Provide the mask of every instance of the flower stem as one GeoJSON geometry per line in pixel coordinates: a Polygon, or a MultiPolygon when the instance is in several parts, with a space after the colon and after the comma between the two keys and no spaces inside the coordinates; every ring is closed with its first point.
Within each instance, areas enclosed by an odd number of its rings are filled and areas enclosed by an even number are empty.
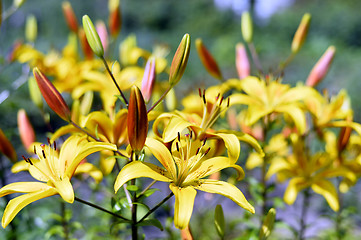
{"type": "Polygon", "coordinates": [[[159,203],[154,207],[147,212],[148,213],[144,215],[137,223],[141,223],[144,220],[151,214],[156,210],[169,199],[175,194],[172,192],[159,203]]]}
{"type": "Polygon", "coordinates": [[[304,239],[304,235],[306,230],[306,221],[307,207],[308,207],[311,194],[310,193],[310,189],[308,188],[302,193],[304,194],[302,208],[301,212],[300,229],[298,238],[299,240],[303,240],[304,239]]]}
{"type": "Polygon", "coordinates": [[[158,106],[159,103],[163,100],[170,90],[171,90],[172,86],[169,86],[169,87],[158,100],[157,102],[153,104],[149,110],[146,112],[148,113],[153,110],[156,106],[158,106]]]}
{"type": "Polygon", "coordinates": [[[79,202],[94,208],[107,213],[113,216],[121,219],[126,221],[130,221],[130,220],[122,216],[105,209],[97,205],[84,200],[77,197],[75,197],[75,200],[79,202]]]}
{"type": "MultiPolygon", "coordinates": [[[[136,240],[138,239],[138,235],[137,218],[137,203],[136,205],[137,199],[137,195],[135,190],[133,196],[131,209],[132,211],[132,228],[131,226],[132,232],[132,240],[136,240]]],[[[136,183],[136,179],[132,179],[134,180],[131,180],[131,185],[135,185],[136,183]]]]}
{"type": "Polygon", "coordinates": [[[262,68],[257,52],[253,43],[253,42],[249,43],[248,42],[248,47],[250,51],[253,61],[256,67],[259,72],[259,73],[263,75],[263,71],[262,68]]]}
{"type": "Polygon", "coordinates": [[[69,231],[68,222],[66,218],[66,206],[64,201],[59,202],[61,203],[61,209],[62,221],[62,225],[64,233],[64,239],[67,240],[69,239],[69,231]]]}
{"type": "Polygon", "coordinates": [[[127,107],[128,107],[128,102],[126,98],[120,88],[114,77],[114,76],[110,70],[110,69],[104,57],[101,58],[106,68],[106,69],[113,81],[113,82],[117,88],[119,92],[127,107]]]}

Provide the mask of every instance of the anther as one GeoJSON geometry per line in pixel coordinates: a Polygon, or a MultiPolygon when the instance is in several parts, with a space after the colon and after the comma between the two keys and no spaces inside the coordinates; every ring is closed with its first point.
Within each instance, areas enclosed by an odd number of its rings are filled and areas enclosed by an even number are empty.
{"type": "Polygon", "coordinates": [[[198,147],[196,152],[196,156],[200,151],[200,147],[198,147]]]}
{"type": "Polygon", "coordinates": [[[51,146],[50,140],[51,139],[47,138],[47,143],[48,141],[49,146],[51,146]]]}
{"type": "Polygon", "coordinates": [[[43,157],[46,158],[46,156],[44,150],[42,150],[43,157]]]}
{"type": "Polygon", "coordinates": [[[36,153],[37,155],[36,150],[35,144],[33,148],[35,155],[36,153]]]}
{"type": "Polygon", "coordinates": [[[220,93],[218,93],[218,95],[216,97],[216,101],[219,99],[220,95],[220,93]]]}
{"type": "Polygon", "coordinates": [[[30,158],[26,159],[28,160],[28,164],[29,162],[32,166],[33,165],[32,160],[31,162],[30,158]]]}
{"type": "Polygon", "coordinates": [[[56,141],[53,142],[54,150],[57,150],[56,145],[56,141]]]}
{"type": "Polygon", "coordinates": [[[224,97],[222,95],[219,105],[220,107],[224,99],[224,97]]]}
{"type": "Polygon", "coordinates": [[[190,130],[190,139],[192,139],[192,130],[190,130]]]}
{"type": "Polygon", "coordinates": [[[206,143],[207,139],[206,137],[203,141],[202,148],[206,143]]]}
{"type": "Polygon", "coordinates": [[[41,144],[40,146],[43,150],[45,148],[45,144],[41,144]]]}
{"type": "Polygon", "coordinates": [[[200,97],[202,97],[202,93],[200,88],[198,88],[198,92],[200,97]]]}
{"type": "Polygon", "coordinates": [[[211,148],[210,147],[205,151],[204,156],[207,155],[211,148]]]}
{"type": "Polygon", "coordinates": [[[178,142],[176,142],[176,146],[178,153],[180,151],[179,148],[178,142]]]}
{"type": "Polygon", "coordinates": [[[178,140],[180,143],[180,133],[178,131],[177,138],[178,136],[178,140]]]}
{"type": "Polygon", "coordinates": [[[230,105],[230,98],[227,98],[227,109],[230,105]]]}

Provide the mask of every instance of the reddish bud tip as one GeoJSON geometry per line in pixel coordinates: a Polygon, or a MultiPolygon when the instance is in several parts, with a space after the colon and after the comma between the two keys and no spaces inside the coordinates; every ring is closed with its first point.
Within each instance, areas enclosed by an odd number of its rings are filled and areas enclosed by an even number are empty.
{"type": "Polygon", "coordinates": [[[315,87],[326,75],[329,69],[334,57],[335,53],[336,50],[334,46],[330,46],[318,61],[313,68],[310,73],[306,81],[306,85],[311,87],[315,87]]]}
{"type": "Polygon", "coordinates": [[[36,80],[42,95],[49,106],[56,114],[66,121],[70,121],[71,113],[65,101],[61,95],[50,81],[38,68],[34,68],[33,71],[34,76],[36,80]]]}
{"type": "Polygon", "coordinates": [[[119,0],[110,0],[109,3],[109,17],[108,21],[110,33],[112,37],[116,37],[119,33],[121,29],[122,22],[120,9],[119,5],[120,6],[119,0]]]}
{"type": "Polygon", "coordinates": [[[249,59],[248,58],[246,49],[244,45],[240,43],[236,45],[236,66],[239,78],[242,79],[250,75],[250,69],[251,71],[249,59]]]}
{"type": "Polygon", "coordinates": [[[146,106],[141,92],[138,87],[132,85],[130,96],[128,108],[127,123],[128,136],[129,142],[132,148],[135,152],[139,152],[143,149],[146,139],[148,131],[148,122],[146,106]]]}
{"type": "Polygon", "coordinates": [[[77,33],[78,31],[78,22],[76,16],[70,3],[71,2],[66,1],[62,3],[62,8],[65,20],[69,28],[72,32],[77,33]]]}
{"type": "Polygon", "coordinates": [[[16,162],[17,158],[15,150],[13,146],[6,136],[5,135],[1,129],[0,130],[0,152],[2,153],[9,158],[12,162],[16,162]]]}
{"type": "Polygon", "coordinates": [[[196,39],[196,48],[201,61],[204,66],[208,72],[209,73],[214,77],[221,80],[222,78],[222,74],[219,68],[217,63],[213,57],[203,43],[204,42],[200,39],[196,39]]]}
{"type": "Polygon", "coordinates": [[[35,143],[35,133],[33,128],[24,109],[22,109],[18,111],[17,119],[19,132],[21,140],[26,150],[29,150],[29,148],[34,141],[35,143]]]}
{"type": "Polygon", "coordinates": [[[155,65],[156,67],[156,62],[154,57],[150,57],[152,58],[149,58],[146,64],[142,81],[141,91],[143,95],[146,102],[148,102],[150,99],[152,94],[153,88],[155,82],[156,76],[155,65]]]}

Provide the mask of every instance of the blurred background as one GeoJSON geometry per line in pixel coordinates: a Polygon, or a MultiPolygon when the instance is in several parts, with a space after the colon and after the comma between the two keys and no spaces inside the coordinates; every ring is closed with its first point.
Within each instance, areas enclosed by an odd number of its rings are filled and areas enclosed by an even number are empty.
{"type": "MultiPolygon", "coordinates": [[[[361,122],[361,69],[360,65],[361,61],[361,1],[357,0],[272,0],[184,0],[180,1],[162,0],[121,0],[122,21],[123,21],[121,33],[116,40],[115,49],[107,54],[115,60],[119,58],[118,44],[130,34],[136,34],[139,47],[150,50],[157,44],[166,45],[169,49],[168,61],[170,61],[184,33],[190,33],[192,40],[191,54],[186,71],[181,83],[176,86],[177,94],[181,99],[186,93],[194,90],[194,82],[197,86],[209,86],[218,82],[206,72],[198,57],[194,45],[195,38],[201,38],[219,64],[225,78],[237,77],[235,65],[235,45],[243,41],[241,31],[241,13],[247,9],[254,15],[254,42],[264,69],[276,69],[279,63],[285,60],[289,54],[293,36],[304,13],[309,12],[313,17],[306,42],[291,64],[286,69],[283,82],[293,84],[305,81],[313,66],[330,45],[336,46],[336,54],[331,68],[325,79],[316,88],[320,90],[327,89],[331,95],[336,94],[342,89],[346,89],[351,98],[356,122],[361,122]]],[[[54,48],[59,50],[63,48],[67,41],[69,30],[64,19],[61,6],[62,0],[29,0],[16,12],[1,25],[0,32],[0,126],[13,144],[20,149],[21,145],[16,122],[17,111],[21,108],[25,108],[37,132],[46,132],[43,122],[37,120],[39,114],[35,106],[29,101],[27,79],[23,74],[23,66],[18,63],[9,63],[7,59],[15,41],[24,39],[25,19],[31,14],[36,15],[38,26],[38,37],[34,46],[45,53],[54,48]]],[[[88,14],[92,20],[101,19],[106,22],[108,18],[108,0],[92,0],[82,1],[70,0],[80,24],[82,15],[88,14]]],[[[13,0],[2,0],[4,10],[11,6],[13,0]]],[[[253,74],[257,73],[253,65],[253,74]]],[[[359,223],[361,219],[355,219],[359,223]]]]}

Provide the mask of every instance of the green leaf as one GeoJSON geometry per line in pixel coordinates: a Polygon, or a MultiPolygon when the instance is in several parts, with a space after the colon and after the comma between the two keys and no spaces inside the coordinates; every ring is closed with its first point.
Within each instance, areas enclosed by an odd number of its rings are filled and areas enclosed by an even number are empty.
{"type": "Polygon", "coordinates": [[[134,192],[138,190],[140,188],[138,186],[134,185],[127,185],[127,187],[126,187],[128,191],[133,191],[134,192]]]}
{"type": "Polygon", "coordinates": [[[155,219],[147,219],[145,220],[144,220],[136,225],[139,226],[154,226],[158,228],[162,231],[165,229],[163,227],[159,220],[155,219]]]}
{"type": "Polygon", "coordinates": [[[225,222],[223,210],[221,205],[218,204],[215,209],[215,221],[214,221],[217,232],[221,238],[223,238],[225,233],[225,222]]]}
{"type": "Polygon", "coordinates": [[[160,190],[156,188],[151,188],[153,189],[149,189],[142,194],[143,196],[148,197],[150,196],[157,191],[161,191],[160,190]]]}

